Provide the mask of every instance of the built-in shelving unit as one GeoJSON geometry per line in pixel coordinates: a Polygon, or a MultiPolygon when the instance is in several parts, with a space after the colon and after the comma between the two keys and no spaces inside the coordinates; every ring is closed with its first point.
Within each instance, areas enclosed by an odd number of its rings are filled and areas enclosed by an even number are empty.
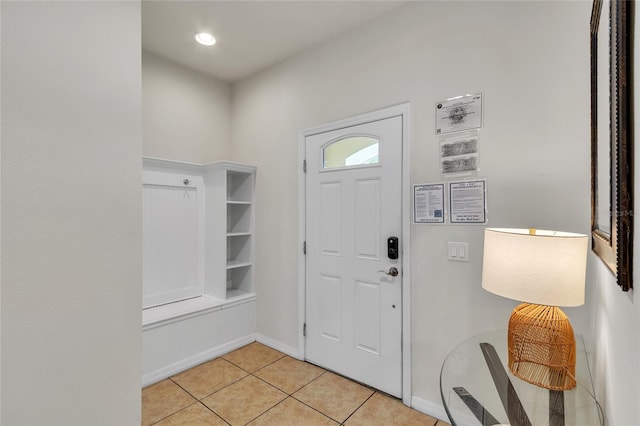
{"type": "Polygon", "coordinates": [[[214,288],[216,297],[231,299],[246,297],[254,294],[253,279],[253,248],[254,244],[253,227],[253,199],[255,175],[255,167],[231,162],[217,162],[207,166],[206,182],[211,189],[208,194],[215,205],[215,215],[218,219],[209,227],[211,234],[224,234],[224,246],[217,238],[212,253],[216,257],[214,269],[217,271],[224,270],[224,288],[214,288]],[[225,259],[224,265],[217,264],[218,259],[225,259]]]}
{"type": "Polygon", "coordinates": [[[227,241],[226,256],[227,260],[226,269],[226,294],[227,298],[239,297],[245,294],[253,292],[252,277],[253,247],[253,207],[252,202],[253,198],[254,170],[247,170],[245,166],[241,168],[228,164],[226,168],[227,208],[227,241]]]}
{"type": "MultiPolygon", "coordinates": [[[[190,271],[194,268],[205,279],[199,295],[143,309],[143,384],[147,385],[255,340],[255,293],[253,281],[254,251],[253,217],[254,213],[253,197],[256,167],[248,165],[223,161],[201,165],[149,158],[143,158],[143,182],[147,185],[169,185],[181,194],[204,201],[199,215],[191,214],[193,225],[190,229],[195,229],[187,243],[198,254],[187,256],[165,256],[160,260],[151,260],[162,266],[166,262],[180,262],[181,268],[190,271]],[[172,341],[171,348],[167,347],[167,341],[172,341]],[[196,186],[201,181],[203,186],[196,186]]],[[[174,197],[178,206],[168,206],[149,202],[149,208],[173,209],[182,213],[183,198],[174,197]]],[[[145,220],[153,221],[155,216],[152,211],[145,220]]],[[[162,217],[172,218],[171,210],[162,217]]],[[[178,217],[181,224],[185,220],[183,215],[178,217]]],[[[183,254],[183,250],[177,250],[177,254],[183,254]]],[[[145,266],[153,268],[153,263],[145,266]]]]}

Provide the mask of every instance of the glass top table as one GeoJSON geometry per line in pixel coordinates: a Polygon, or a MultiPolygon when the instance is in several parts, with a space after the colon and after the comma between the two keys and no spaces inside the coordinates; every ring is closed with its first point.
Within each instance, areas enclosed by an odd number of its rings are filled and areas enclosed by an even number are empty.
{"type": "Polygon", "coordinates": [[[583,426],[604,424],[604,417],[598,404],[593,395],[593,387],[587,361],[585,348],[582,336],[576,334],[576,388],[568,391],[552,391],[527,383],[512,374],[507,365],[507,330],[498,330],[477,335],[461,343],[448,355],[443,364],[440,379],[441,394],[444,406],[452,425],[480,425],[509,424],[513,426],[542,425],[560,426],[567,425],[583,426]]]}

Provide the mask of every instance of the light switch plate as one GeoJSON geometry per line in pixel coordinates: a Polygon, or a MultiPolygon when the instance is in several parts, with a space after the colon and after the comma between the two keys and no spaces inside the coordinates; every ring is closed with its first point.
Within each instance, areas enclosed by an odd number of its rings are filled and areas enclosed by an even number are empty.
{"type": "Polygon", "coordinates": [[[469,257],[468,242],[454,242],[448,241],[448,260],[452,261],[456,261],[469,262],[469,257]]]}

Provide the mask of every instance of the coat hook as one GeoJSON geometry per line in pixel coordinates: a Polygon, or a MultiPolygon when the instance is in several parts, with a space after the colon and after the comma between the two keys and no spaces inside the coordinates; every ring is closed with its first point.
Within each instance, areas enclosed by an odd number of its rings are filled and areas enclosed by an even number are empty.
{"type": "Polygon", "coordinates": [[[191,183],[190,179],[186,178],[183,181],[183,183],[185,186],[190,184],[191,183]]]}

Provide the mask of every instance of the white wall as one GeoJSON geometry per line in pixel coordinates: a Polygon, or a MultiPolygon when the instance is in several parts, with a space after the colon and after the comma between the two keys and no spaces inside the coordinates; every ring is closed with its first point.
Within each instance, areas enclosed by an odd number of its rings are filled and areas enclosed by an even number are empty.
{"type": "MultiPolygon", "coordinates": [[[[592,371],[598,399],[605,410],[610,425],[640,425],[640,407],[637,402],[640,395],[640,339],[639,335],[640,311],[638,304],[638,277],[640,260],[639,262],[637,249],[634,262],[635,290],[625,293],[620,290],[614,278],[606,266],[592,255],[593,261],[588,271],[593,281],[593,285],[591,297],[594,302],[591,315],[593,334],[593,367],[592,371]]],[[[636,189],[636,197],[640,196],[636,189]]],[[[636,242],[638,228],[636,226],[636,242]]]]}
{"type": "Polygon", "coordinates": [[[229,158],[231,115],[231,90],[230,85],[172,62],[147,51],[142,52],[143,155],[147,156],[201,164],[229,158]]]}
{"type": "MultiPolygon", "coordinates": [[[[588,233],[590,217],[589,172],[589,52],[588,26],[591,2],[413,2],[320,47],[271,68],[234,86],[233,98],[232,159],[258,165],[256,196],[256,273],[258,333],[297,348],[297,311],[298,217],[298,130],[401,102],[411,101],[412,183],[441,181],[438,168],[438,140],[434,135],[434,106],[437,101],[465,93],[482,92],[484,96],[484,128],[480,133],[480,176],[488,178],[489,226],[531,227],[588,233]]],[[[463,339],[481,331],[504,328],[515,302],[484,292],[480,287],[483,226],[438,226],[412,225],[412,323],[413,395],[428,405],[440,405],[439,371],[446,354],[463,339]],[[470,263],[455,263],[446,261],[447,241],[468,241],[470,250],[470,263]]],[[[588,306],[566,310],[577,332],[589,332],[588,306]]]]}
{"type": "Polygon", "coordinates": [[[141,158],[140,5],[136,2],[2,2],[2,212],[2,298],[1,313],[2,357],[2,425],[140,425],[141,225],[141,158]]]}
{"type": "MultiPolygon", "coordinates": [[[[1,85],[2,77],[2,56],[0,53],[0,189],[2,184],[2,175],[1,171],[2,167],[2,118],[2,83],[1,85]]],[[[1,259],[0,262],[0,330],[1,332],[2,304],[2,300],[1,296],[2,290],[2,282],[1,259]]],[[[2,340],[0,336],[0,383],[2,383],[2,340]]],[[[0,5],[0,48],[2,45],[2,8],[0,5]]],[[[2,207],[1,203],[2,195],[0,190],[0,235],[1,237],[2,219],[2,207]]],[[[2,388],[0,384],[0,422],[2,418],[2,388]]],[[[0,254],[2,249],[2,240],[0,236],[0,254]]]]}
{"type": "MultiPolygon", "coordinates": [[[[2,186],[2,100],[2,56],[0,53],[0,189],[2,186]]],[[[0,259],[0,332],[2,329],[2,262],[0,259]]],[[[0,383],[2,383],[2,338],[0,335],[0,383]]],[[[2,191],[0,191],[0,236],[2,235],[2,191]]],[[[2,46],[2,7],[0,7],[0,46],[2,46]]],[[[0,421],[2,418],[2,387],[0,384],[0,421]]],[[[0,237],[0,253],[2,253],[2,238],[0,237]]]]}

